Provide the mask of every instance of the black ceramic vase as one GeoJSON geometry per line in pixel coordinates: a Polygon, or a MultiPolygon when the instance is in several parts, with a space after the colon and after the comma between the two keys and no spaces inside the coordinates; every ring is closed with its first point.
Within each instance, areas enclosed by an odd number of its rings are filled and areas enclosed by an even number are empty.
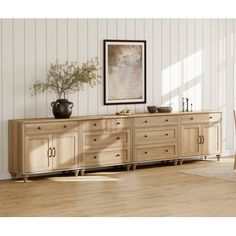
{"type": "Polygon", "coordinates": [[[51,103],[53,113],[55,118],[60,119],[65,118],[69,118],[71,116],[73,105],[73,103],[68,101],[67,99],[57,99],[57,100],[51,103]]]}

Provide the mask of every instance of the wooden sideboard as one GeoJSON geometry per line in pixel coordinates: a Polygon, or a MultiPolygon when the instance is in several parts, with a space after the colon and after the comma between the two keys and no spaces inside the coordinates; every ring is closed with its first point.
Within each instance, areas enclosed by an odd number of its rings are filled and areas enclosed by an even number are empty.
{"type": "Polygon", "coordinates": [[[9,171],[13,179],[18,175],[22,176],[26,182],[29,176],[36,174],[60,171],[74,171],[76,177],[79,173],[84,176],[85,169],[119,165],[126,166],[128,171],[131,167],[135,169],[137,164],[167,160],[173,161],[174,165],[181,164],[185,158],[199,156],[204,157],[215,154],[219,160],[221,152],[221,126],[222,116],[221,112],[207,111],[200,112],[158,113],[139,113],[128,116],[107,115],[101,116],[93,116],[73,117],[69,119],[56,119],[52,118],[40,119],[27,119],[9,120],[9,171]]]}

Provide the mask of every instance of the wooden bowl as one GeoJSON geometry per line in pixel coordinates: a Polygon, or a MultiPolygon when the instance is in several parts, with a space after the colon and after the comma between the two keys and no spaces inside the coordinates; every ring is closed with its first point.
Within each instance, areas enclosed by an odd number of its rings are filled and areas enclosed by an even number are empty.
{"type": "Polygon", "coordinates": [[[157,110],[157,106],[147,106],[148,111],[151,113],[155,113],[157,110]]]}
{"type": "Polygon", "coordinates": [[[158,107],[157,110],[158,112],[163,113],[168,113],[172,112],[172,109],[174,108],[170,107],[158,107]]]}

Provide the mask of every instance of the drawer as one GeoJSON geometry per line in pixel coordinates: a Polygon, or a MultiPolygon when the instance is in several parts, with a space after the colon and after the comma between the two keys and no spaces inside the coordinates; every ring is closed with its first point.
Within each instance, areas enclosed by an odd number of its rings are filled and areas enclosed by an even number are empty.
{"type": "Polygon", "coordinates": [[[87,131],[91,131],[102,130],[106,129],[106,121],[105,119],[103,120],[96,120],[84,121],[83,124],[83,130],[87,131]]]}
{"type": "Polygon", "coordinates": [[[79,122],[73,121],[69,121],[71,122],[51,122],[45,123],[29,124],[25,124],[24,129],[25,127],[25,133],[28,134],[38,133],[51,132],[60,132],[75,131],[79,129],[79,122]]]}
{"type": "Polygon", "coordinates": [[[100,133],[102,134],[96,133],[84,133],[84,142],[83,149],[93,149],[100,148],[117,147],[121,147],[128,146],[130,142],[129,139],[129,132],[125,132],[123,133],[100,133]]]}
{"type": "Polygon", "coordinates": [[[165,142],[171,142],[176,141],[177,137],[177,127],[171,128],[173,127],[167,127],[163,129],[155,129],[149,130],[151,129],[140,130],[136,130],[135,135],[135,145],[144,144],[160,143],[165,142]]]}
{"type": "Polygon", "coordinates": [[[104,151],[104,152],[101,150],[97,150],[94,152],[85,153],[83,154],[84,162],[84,166],[87,167],[104,166],[120,164],[125,164],[130,162],[130,151],[128,147],[127,149],[117,150],[104,151]]]}
{"type": "Polygon", "coordinates": [[[135,127],[144,127],[153,126],[172,125],[176,125],[178,122],[178,116],[167,116],[153,117],[149,116],[147,117],[143,117],[135,118],[135,127]]]}
{"type": "Polygon", "coordinates": [[[135,161],[151,161],[165,159],[172,158],[176,158],[177,156],[176,144],[171,144],[173,145],[161,146],[153,147],[149,147],[145,148],[145,147],[140,148],[136,148],[135,153],[136,153],[136,157],[135,161]]]}
{"type": "Polygon", "coordinates": [[[221,113],[209,113],[207,114],[196,114],[182,115],[181,119],[182,123],[203,123],[216,122],[221,120],[221,113]]]}
{"type": "Polygon", "coordinates": [[[107,120],[107,129],[116,129],[131,128],[132,122],[131,124],[131,119],[129,118],[125,119],[111,119],[107,120]]]}

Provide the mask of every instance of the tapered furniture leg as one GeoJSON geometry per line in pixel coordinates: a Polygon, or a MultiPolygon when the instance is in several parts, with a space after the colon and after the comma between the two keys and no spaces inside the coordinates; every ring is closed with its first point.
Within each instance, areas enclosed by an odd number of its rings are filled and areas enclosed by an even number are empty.
{"type": "Polygon", "coordinates": [[[221,155],[216,155],[218,161],[220,161],[221,155]]]}
{"type": "Polygon", "coordinates": [[[126,165],[126,170],[129,171],[130,171],[131,165],[129,164],[130,165],[126,165]]]}
{"type": "Polygon", "coordinates": [[[75,170],[74,173],[75,177],[78,177],[79,173],[79,170],[75,170]]]}
{"type": "Polygon", "coordinates": [[[135,170],[137,165],[138,164],[132,164],[132,170],[135,170]]]}
{"type": "Polygon", "coordinates": [[[25,175],[24,177],[23,175],[23,179],[25,183],[26,183],[28,179],[28,175],[25,175]]]}
{"type": "Polygon", "coordinates": [[[81,176],[84,176],[85,172],[85,169],[80,169],[80,170],[79,172],[81,176]]]}
{"type": "Polygon", "coordinates": [[[204,156],[204,159],[207,159],[207,156],[204,156]]]}
{"type": "Polygon", "coordinates": [[[179,164],[182,165],[183,163],[183,159],[179,159],[179,164]]]}
{"type": "Polygon", "coordinates": [[[175,161],[174,159],[174,166],[177,166],[178,162],[177,158],[175,161]]]}

